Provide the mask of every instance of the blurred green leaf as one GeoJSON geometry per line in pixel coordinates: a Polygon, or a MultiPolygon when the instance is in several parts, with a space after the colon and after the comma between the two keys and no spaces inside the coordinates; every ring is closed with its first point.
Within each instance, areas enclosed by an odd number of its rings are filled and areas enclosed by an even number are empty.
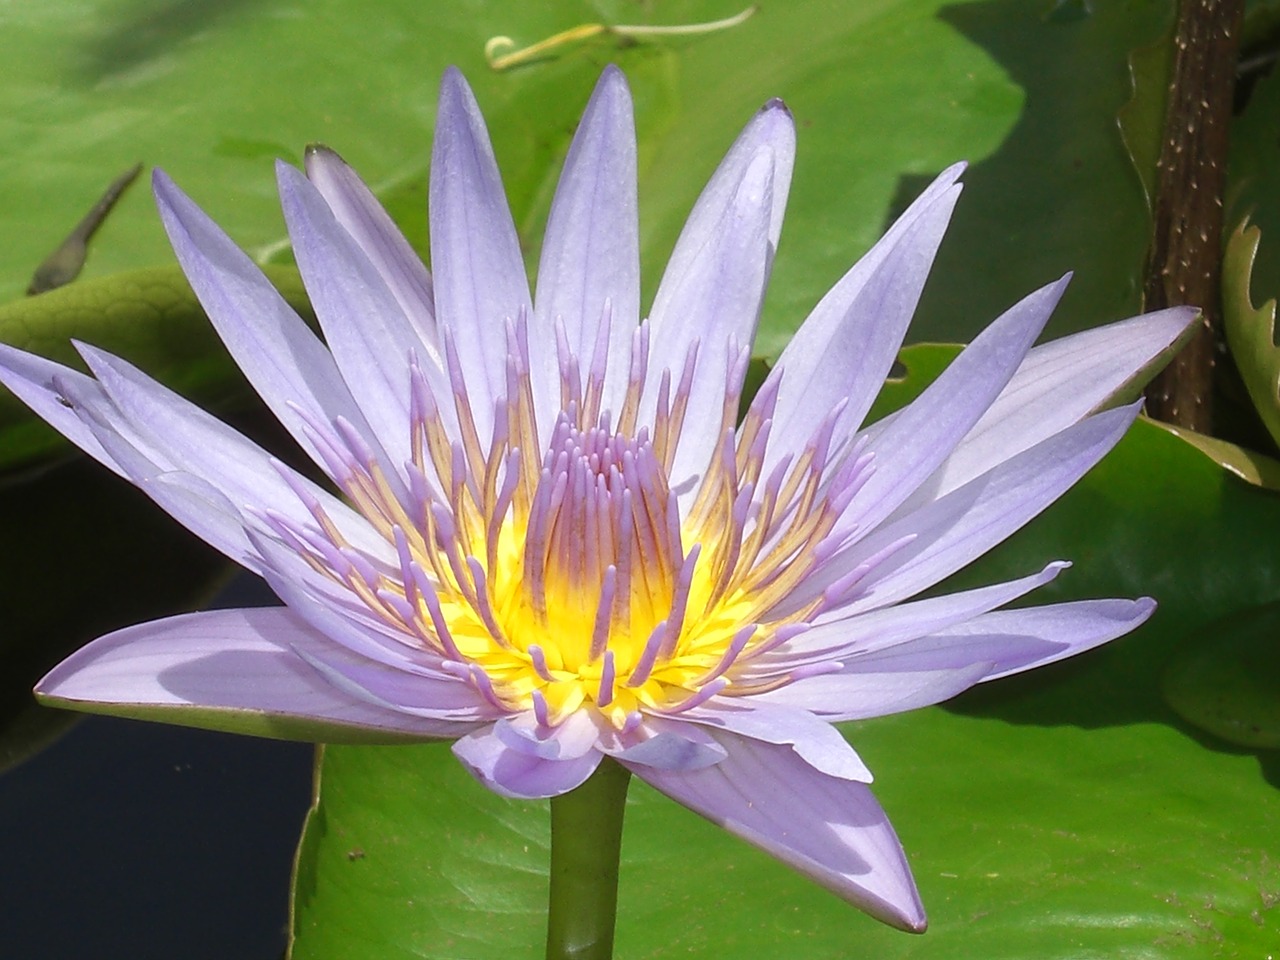
{"type": "MultiPolygon", "coordinates": [[[[1239,224],[1246,220],[1268,238],[1242,266],[1244,275],[1224,264],[1224,306],[1229,309],[1235,304],[1247,306],[1249,283],[1262,293],[1280,292],[1280,246],[1274,239],[1280,236],[1280,72],[1273,70],[1253,84],[1245,110],[1232,121],[1225,217],[1225,224],[1239,224]]],[[[1245,240],[1236,240],[1238,250],[1245,251],[1245,240]]]]}
{"type": "MultiPolygon", "coordinates": [[[[19,347],[76,368],[85,369],[71,341],[73,337],[126,357],[152,376],[206,408],[224,409],[246,399],[247,385],[222,345],[177,265],[139,269],[77,282],[0,306],[0,342],[19,347]]],[[[28,408],[5,390],[0,390],[0,470],[11,470],[43,456],[70,448],[63,437],[29,412],[28,408]]],[[[311,319],[311,309],[296,270],[285,267],[266,267],[268,276],[297,311],[311,319]]]]}
{"type": "MultiPolygon", "coordinates": [[[[987,960],[1041,958],[1247,957],[1271,948],[1280,934],[1280,868],[1271,841],[1280,827],[1280,756],[1274,752],[1207,748],[1167,705],[1159,682],[1180,637],[1224,616],[1280,597],[1280,499],[1227,474],[1206,456],[1155,425],[1141,421],[1102,465],[1036,522],[948,584],[954,588],[1020,575],[1062,556],[1078,565],[1034,597],[1037,603],[1091,596],[1155,594],[1162,603],[1155,619],[1136,634],[1073,661],[982,687],[947,706],[848,726],[847,734],[878,776],[876,788],[911,857],[932,922],[928,934],[915,938],[885,928],[638,783],[633,787],[624,842],[618,957],[637,958],[675,955],[838,958],[851,955],[987,960]]],[[[548,843],[546,805],[503,801],[472,782],[442,744],[408,748],[326,747],[296,895],[294,960],[378,957],[535,957],[541,945],[548,843]]],[[[918,346],[903,351],[907,379],[887,385],[880,414],[907,401],[953,356],[956,348],[918,346]]],[[[1220,684],[1211,676],[1203,693],[1216,697],[1220,684]]]]}
{"type": "Polygon", "coordinates": [[[1217,438],[1179,427],[1152,420],[1152,425],[1164,430],[1193,446],[1228,471],[1249,483],[1280,492],[1280,462],[1265,454],[1217,438]]]}
{"type": "Polygon", "coordinates": [[[1157,167],[1163,135],[1173,50],[1174,21],[1170,20],[1166,30],[1152,42],[1131,50],[1128,60],[1132,97],[1121,108],[1117,117],[1122,138],[1135,172],[1138,176],[1150,209],[1157,187],[1157,167]]]}
{"type": "MultiPolygon", "coordinates": [[[[692,23],[738,13],[740,0],[677,0],[650,7],[629,2],[435,5],[387,0],[374,18],[336,0],[292,8],[278,0],[192,4],[169,0],[94,0],[77,8],[29,4],[9,12],[0,50],[14,80],[0,90],[0,141],[8,161],[0,189],[0,228],[11,241],[0,250],[0,300],[16,296],[32,270],[99,194],[105,176],[139,159],[169,171],[237,240],[265,260],[282,248],[269,158],[296,161],[305,142],[326,140],[363,173],[422,245],[426,164],[438,74],[450,62],[466,71],[487,114],[531,263],[567,140],[601,66],[612,59],[626,68],[635,90],[641,145],[642,235],[648,294],[700,185],[743,122],[768,96],[785,96],[800,123],[800,151],[790,217],[762,330],[759,352],[775,356],[810,307],[933,173],[960,157],[974,162],[966,197],[914,335],[966,340],[1007,304],[1071,266],[1079,277],[1053,328],[1056,333],[1133,312],[1146,229],[1142,199],[1115,132],[1114,117],[1127,94],[1121,73],[1127,51],[1159,33],[1170,0],[1077,5],[1073,17],[1015,0],[943,5],[935,0],[888,0],[836,6],[817,0],[765,7],[739,27],[702,37],[633,44],[599,37],[529,66],[495,74],[483,63],[483,44],[497,34],[530,44],[581,22],[692,23]]],[[[89,257],[89,277],[171,261],[145,190],[132,190],[100,232],[89,257]]]]}
{"type": "Polygon", "coordinates": [[[1223,265],[1223,322],[1227,343],[1253,405],[1273,439],[1280,445],[1280,350],[1275,341],[1276,302],[1273,298],[1254,308],[1250,289],[1253,271],[1261,240],[1261,229],[1242,222],[1227,241],[1223,265]]]}

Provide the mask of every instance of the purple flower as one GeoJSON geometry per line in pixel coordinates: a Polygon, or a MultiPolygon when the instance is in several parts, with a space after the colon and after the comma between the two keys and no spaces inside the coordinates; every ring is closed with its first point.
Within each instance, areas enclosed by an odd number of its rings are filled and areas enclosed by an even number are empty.
{"type": "Polygon", "coordinates": [[[479,108],[456,70],[444,76],[430,180],[431,275],[363,185],[333,152],[310,150],[305,174],[280,164],[279,189],[297,260],[322,328],[322,341],[291,311],[245,255],[162,173],[154,179],[160,211],[180,262],[230,352],[276,416],[342,494],[336,497],[117,357],[79,345],[92,376],[4,347],[0,379],[85,451],[137,485],[184,525],[271,584],[284,606],[191,614],[128,628],[97,640],[54,669],[36,688],[47,704],[283,737],[344,743],[447,738],[475,778],[504,796],[549,797],[574,789],[608,755],[656,788],[793,866],[884,922],[919,931],[926,919],[898,840],[868,786],[872,775],[832,724],[932,705],[975,684],[1069,656],[1127,632],[1151,615],[1152,600],[1105,600],[997,610],[1059,574],[1061,562],[1014,581],[926,599],[911,599],[1013,533],[1066,490],[1120,439],[1138,405],[1104,409],[1110,397],[1182,333],[1194,311],[1167,310],[1032,348],[1067,281],[1041,288],[1000,316],[910,407],[867,427],[862,423],[899,347],[957,197],[960,166],[945,171],[815,307],[736,426],[743,379],[782,221],[794,154],[793,119],[776,100],[751,119],[700,197],[671,257],[647,320],[640,322],[635,145],[629,91],[615,68],[602,76],[571,147],[551,210],[533,295],[479,108]]]}

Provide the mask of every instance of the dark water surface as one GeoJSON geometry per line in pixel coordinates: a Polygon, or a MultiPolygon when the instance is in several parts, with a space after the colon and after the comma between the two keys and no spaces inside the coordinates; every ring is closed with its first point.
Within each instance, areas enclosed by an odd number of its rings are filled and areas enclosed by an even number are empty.
{"type": "MultiPolygon", "coordinates": [[[[285,947],[291,862],[309,797],[313,747],[104,717],[86,717],[47,749],[0,777],[0,958],[20,960],[279,960],[285,947]]],[[[224,596],[219,605],[253,604],[255,598],[224,596]]]]}

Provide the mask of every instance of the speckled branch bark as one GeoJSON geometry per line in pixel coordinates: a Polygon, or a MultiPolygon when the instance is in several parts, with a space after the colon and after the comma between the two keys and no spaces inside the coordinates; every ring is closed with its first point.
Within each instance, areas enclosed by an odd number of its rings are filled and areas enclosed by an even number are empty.
{"type": "Polygon", "coordinates": [[[1181,0],[1174,40],[1175,50],[1158,168],[1153,237],[1144,280],[1144,304],[1147,311],[1180,304],[1195,304],[1204,310],[1203,327],[1147,390],[1148,412],[1157,418],[1203,432],[1211,431],[1216,332],[1220,324],[1220,278],[1223,193],[1239,31],[1243,16],[1244,0],[1181,0]]]}

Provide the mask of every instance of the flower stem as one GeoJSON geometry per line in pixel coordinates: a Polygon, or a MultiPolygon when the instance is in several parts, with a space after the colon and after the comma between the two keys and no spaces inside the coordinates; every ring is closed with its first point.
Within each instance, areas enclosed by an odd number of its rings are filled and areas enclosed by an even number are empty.
{"type": "Polygon", "coordinates": [[[611,960],[613,949],[622,828],[630,771],[606,758],[588,780],[574,790],[551,800],[551,823],[550,896],[546,960],[611,960]]]}

